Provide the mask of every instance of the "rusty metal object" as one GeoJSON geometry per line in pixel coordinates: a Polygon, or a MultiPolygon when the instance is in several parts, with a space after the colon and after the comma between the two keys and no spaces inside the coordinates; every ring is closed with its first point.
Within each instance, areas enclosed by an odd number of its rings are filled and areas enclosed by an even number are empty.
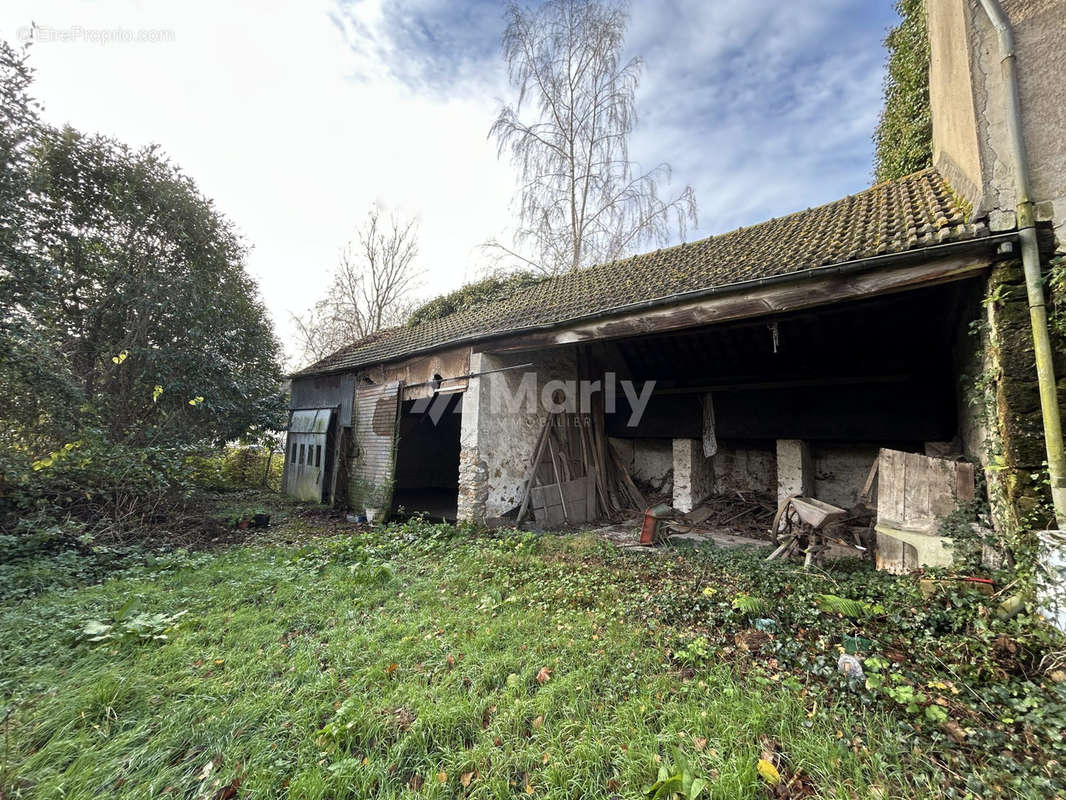
{"type": "Polygon", "coordinates": [[[672,508],[666,504],[659,504],[645,511],[639,542],[644,545],[651,545],[655,544],[659,541],[662,522],[670,516],[672,512],[672,508]]]}

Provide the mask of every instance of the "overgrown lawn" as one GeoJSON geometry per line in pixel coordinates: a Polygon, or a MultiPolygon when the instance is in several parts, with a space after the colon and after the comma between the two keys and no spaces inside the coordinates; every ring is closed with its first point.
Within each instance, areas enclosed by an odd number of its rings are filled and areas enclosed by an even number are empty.
{"type": "MultiPolygon", "coordinates": [[[[651,556],[620,553],[596,538],[479,533],[442,526],[411,524],[290,545],[275,543],[164,556],[126,570],[104,584],[59,590],[8,606],[0,612],[0,687],[8,706],[0,797],[346,798],[351,797],[638,797],[679,750],[706,787],[705,798],[770,797],[757,762],[770,754],[796,797],[967,797],[966,781],[974,775],[974,794],[1050,795],[1059,771],[1045,738],[1061,731],[1061,706],[1039,731],[1018,714],[1007,722],[971,717],[971,690],[952,664],[920,683],[912,676],[925,663],[919,652],[905,653],[903,664],[885,658],[940,600],[920,604],[914,584],[863,570],[805,577],[788,565],[764,569],[757,554],[686,550],[651,556]],[[863,631],[875,639],[870,665],[891,689],[915,685],[921,698],[904,704],[877,686],[847,681],[836,670],[841,635],[863,631]],[[810,597],[829,592],[868,604],[866,624],[820,610],[810,597]],[[960,727],[962,743],[954,742],[950,722],[960,727]],[[986,744],[975,725],[999,740],[986,744]]],[[[1059,685],[1029,676],[1046,709],[1059,685]]],[[[1011,687],[1018,677],[988,674],[996,686],[1011,687]]]]}

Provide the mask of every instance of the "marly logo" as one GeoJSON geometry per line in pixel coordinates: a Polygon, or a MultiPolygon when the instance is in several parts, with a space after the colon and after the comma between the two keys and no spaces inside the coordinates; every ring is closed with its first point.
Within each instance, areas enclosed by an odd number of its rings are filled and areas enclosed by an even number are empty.
{"type": "MultiPolygon", "coordinates": [[[[539,415],[540,411],[590,414],[601,393],[604,411],[610,415],[618,411],[619,389],[626,400],[630,413],[626,423],[628,427],[636,427],[640,422],[653,393],[656,381],[652,380],[638,384],[627,379],[619,380],[614,372],[606,372],[602,380],[549,380],[541,384],[536,372],[523,372],[520,378],[514,374],[495,373],[483,375],[478,379],[482,384],[475,390],[480,392],[479,402],[495,415],[539,415]]],[[[427,414],[435,426],[447,411],[452,398],[452,394],[439,394],[430,397],[417,399],[413,404],[412,413],[427,414]]],[[[462,407],[455,403],[454,411],[458,413],[462,407]]]]}

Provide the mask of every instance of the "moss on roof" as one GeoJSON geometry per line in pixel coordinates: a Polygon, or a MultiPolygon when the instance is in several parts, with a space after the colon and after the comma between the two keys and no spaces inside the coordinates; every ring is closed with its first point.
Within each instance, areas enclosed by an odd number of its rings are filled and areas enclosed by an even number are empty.
{"type": "Polygon", "coordinates": [[[895,181],[886,182],[837,201],[735,231],[558,276],[517,290],[507,297],[414,325],[391,328],[357,341],[296,374],[300,375],[351,370],[465,342],[477,341],[533,328],[554,327],[639,303],[654,302],[669,304],[677,295],[863,259],[973,238],[988,233],[983,225],[968,221],[969,210],[932,167],[895,181]]]}

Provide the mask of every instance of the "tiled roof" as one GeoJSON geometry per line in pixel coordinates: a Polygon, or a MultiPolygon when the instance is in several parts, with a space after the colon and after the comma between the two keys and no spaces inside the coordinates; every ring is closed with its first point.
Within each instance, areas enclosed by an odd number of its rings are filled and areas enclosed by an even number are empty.
{"type": "Polygon", "coordinates": [[[681,293],[724,287],[761,278],[783,276],[805,270],[974,238],[987,233],[985,226],[968,221],[968,210],[935,169],[928,169],[895,181],[886,182],[832,203],[712,237],[561,275],[519,290],[507,299],[490,302],[421,324],[388,329],[347,346],[297,374],[308,374],[349,370],[463,342],[480,340],[525,330],[561,325],[638,303],[656,302],[667,305],[681,293]]]}

